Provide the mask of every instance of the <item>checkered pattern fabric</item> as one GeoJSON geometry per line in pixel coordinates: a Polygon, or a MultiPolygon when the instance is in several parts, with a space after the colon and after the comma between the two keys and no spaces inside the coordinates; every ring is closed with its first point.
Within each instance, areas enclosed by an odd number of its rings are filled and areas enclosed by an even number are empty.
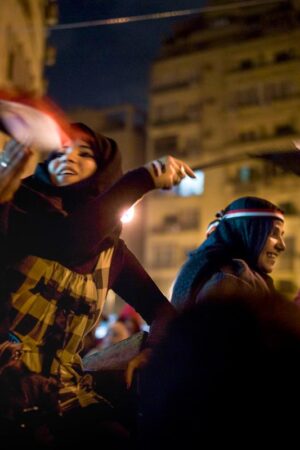
{"type": "Polygon", "coordinates": [[[100,254],[96,268],[93,274],[83,275],[72,271],[58,263],[32,256],[27,257],[16,266],[11,268],[8,275],[10,285],[12,312],[12,325],[11,330],[23,343],[23,360],[31,370],[40,373],[44,373],[44,366],[46,358],[47,340],[55,331],[60,330],[60,344],[55,351],[49,367],[49,373],[61,381],[60,402],[63,411],[78,405],[85,406],[103,399],[92,390],[92,384],[90,378],[83,375],[81,360],[78,353],[82,347],[83,339],[96,324],[99,320],[108,289],[109,274],[114,248],[111,247],[100,254]]]}

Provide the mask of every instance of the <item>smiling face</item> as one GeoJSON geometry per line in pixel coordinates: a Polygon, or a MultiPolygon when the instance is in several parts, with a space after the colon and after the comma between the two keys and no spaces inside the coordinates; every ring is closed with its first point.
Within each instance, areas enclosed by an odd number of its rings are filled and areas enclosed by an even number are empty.
{"type": "Polygon", "coordinates": [[[64,153],[58,153],[56,158],[50,161],[48,165],[48,169],[52,183],[57,186],[65,186],[76,183],[89,177],[95,173],[97,169],[97,165],[95,160],[93,151],[89,145],[82,140],[78,140],[71,146],[64,148],[64,153]]]}
{"type": "Polygon", "coordinates": [[[260,270],[265,273],[270,273],[272,272],[277,261],[277,259],[281,252],[285,250],[285,245],[283,237],[284,233],[284,223],[280,220],[274,220],[273,226],[264,246],[259,256],[257,265],[260,270]]]}

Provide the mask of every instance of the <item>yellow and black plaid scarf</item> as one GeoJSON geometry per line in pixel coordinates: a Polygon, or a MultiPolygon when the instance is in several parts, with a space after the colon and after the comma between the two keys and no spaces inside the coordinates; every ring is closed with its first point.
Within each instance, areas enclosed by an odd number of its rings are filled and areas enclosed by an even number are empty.
{"type": "Polygon", "coordinates": [[[81,348],[84,336],[98,323],[107,293],[110,267],[114,249],[111,247],[101,253],[94,273],[85,275],[74,272],[56,262],[32,256],[27,257],[19,264],[10,269],[9,276],[11,287],[12,323],[11,330],[23,343],[23,360],[32,371],[55,377],[61,382],[60,396],[61,406],[63,411],[78,405],[85,406],[98,401],[100,397],[92,390],[90,380],[83,374],[81,360],[78,353],[81,348]]]}

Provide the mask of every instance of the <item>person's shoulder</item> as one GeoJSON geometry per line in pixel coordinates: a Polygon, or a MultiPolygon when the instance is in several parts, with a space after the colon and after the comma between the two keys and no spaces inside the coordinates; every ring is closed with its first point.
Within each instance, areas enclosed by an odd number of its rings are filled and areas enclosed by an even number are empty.
{"type": "Polygon", "coordinates": [[[229,298],[243,293],[251,288],[253,284],[251,269],[249,267],[243,260],[231,260],[211,276],[202,287],[197,296],[197,302],[209,298],[229,298]]]}
{"type": "Polygon", "coordinates": [[[253,272],[245,261],[241,259],[232,259],[230,263],[226,266],[221,269],[226,273],[231,273],[239,277],[240,277],[244,276],[253,272]]]}

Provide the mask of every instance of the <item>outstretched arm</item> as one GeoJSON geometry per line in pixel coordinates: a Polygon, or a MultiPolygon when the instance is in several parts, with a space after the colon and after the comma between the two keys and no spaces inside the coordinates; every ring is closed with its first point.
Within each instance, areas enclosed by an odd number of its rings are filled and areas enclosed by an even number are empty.
{"type": "Polygon", "coordinates": [[[112,231],[120,226],[120,220],[124,212],[143,197],[143,195],[151,190],[160,188],[169,189],[180,182],[186,176],[195,177],[194,173],[185,163],[170,156],[168,156],[147,164],[143,167],[129,172],[120,179],[108,190],[103,194],[90,201],[66,218],[67,227],[64,239],[64,247],[69,249],[73,260],[84,254],[88,256],[96,255],[104,239],[112,235],[112,231]],[[160,170],[156,169],[155,164],[162,169],[160,170]]]}
{"type": "MultiPolygon", "coordinates": [[[[114,231],[120,227],[120,219],[126,210],[143,197],[147,192],[156,188],[169,188],[178,183],[187,173],[193,177],[191,170],[182,162],[171,157],[167,157],[157,162],[152,162],[145,166],[127,173],[110,188],[100,195],[90,200],[71,213],[65,215],[58,209],[49,210],[49,205],[45,208],[36,206],[31,212],[25,211],[15,201],[9,213],[10,225],[9,234],[11,241],[17,252],[22,248],[22,252],[33,254],[60,262],[67,265],[78,265],[96,256],[101,249],[104,241],[114,235],[114,231]],[[153,164],[162,165],[161,173],[156,173],[153,164]]],[[[40,201],[42,196],[37,192],[28,192],[29,197],[40,201]]],[[[21,191],[26,192],[26,186],[21,191]]]]}

